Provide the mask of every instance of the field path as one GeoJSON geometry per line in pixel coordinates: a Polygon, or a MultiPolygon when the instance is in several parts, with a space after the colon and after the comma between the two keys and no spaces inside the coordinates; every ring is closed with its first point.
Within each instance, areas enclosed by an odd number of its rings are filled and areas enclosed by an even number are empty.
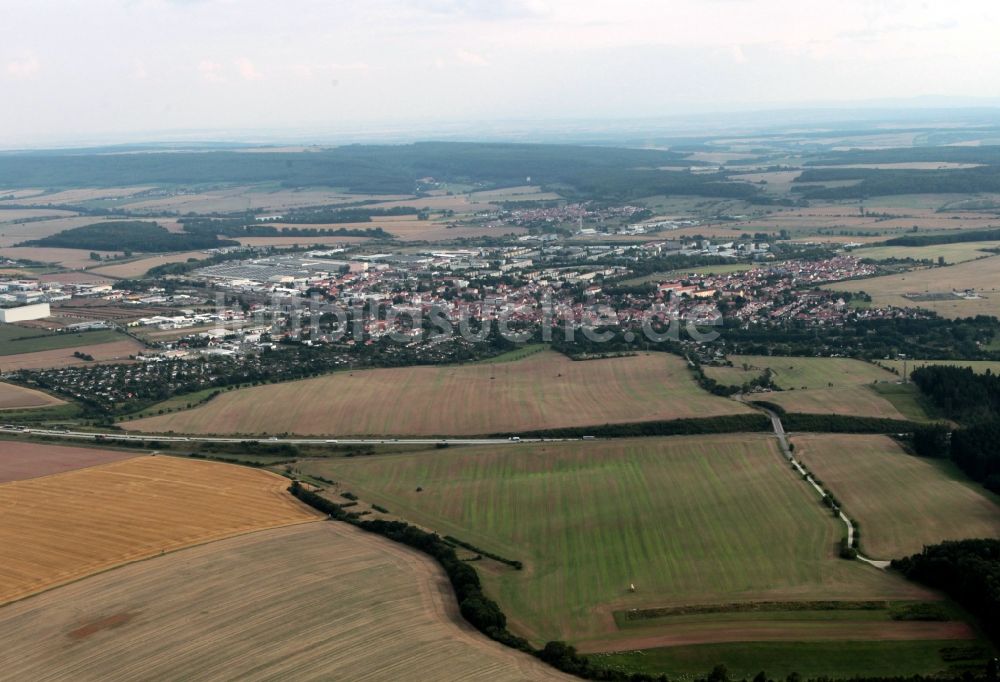
{"type": "MultiPolygon", "coordinates": [[[[784,456],[803,477],[823,498],[827,492],[817,483],[813,477],[801,464],[795,457],[789,445],[784,427],[778,414],[768,408],[758,405],[754,405],[770,416],[775,435],[778,441],[784,456]]],[[[853,523],[843,511],[839,510],[839,517],[844,523],[847,530],[847,543],[849,547],[854,547],[855,528],[853,523]]],[[[857,552],[857,558],[861,561],[882,570],[888,569],[890,561],[872,559],[857,552]]],[[[744,396],[740,395],[739,400],[743,401],[744,396]]]]}

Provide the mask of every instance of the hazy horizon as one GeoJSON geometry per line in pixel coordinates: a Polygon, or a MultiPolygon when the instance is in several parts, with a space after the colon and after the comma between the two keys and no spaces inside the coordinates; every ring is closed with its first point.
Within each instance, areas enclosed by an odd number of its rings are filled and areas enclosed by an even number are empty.
{"type": "Polygon", "coordinates": [[[401,133],[404,140],[418,130],[447,134],[450,128],[487,131],[506,122],[677,120],[703,114],[860,107],[908,107],[997,106],[1000,102],[1000,66],[991,56],[1000,24],[1000,6],[983,2],[953,2],[944,7],[922,2],[853,0],[832,5],[772,0],[675,0],[669,3],[629,0],[613,4],[551,0],[377,0],[359,5],[309,0],[280,6],[255,0],[104,0],[62,3],[17,1],[5,3],[6,20],[0,28],[0,88],[6,104],[0,112],[0,144],[3,148],[176,139],[195,133],[214,139],[296,139],[401,133]]]}

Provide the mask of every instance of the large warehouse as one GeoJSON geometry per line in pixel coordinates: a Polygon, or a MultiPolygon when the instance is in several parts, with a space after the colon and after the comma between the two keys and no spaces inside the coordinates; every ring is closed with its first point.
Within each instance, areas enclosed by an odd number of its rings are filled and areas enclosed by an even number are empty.
{"type": "Polygon", "coordinates": [[[14,308],[0,308],[0,323],[10,323],[41,319],[51,316],[50,306],[49,303],[39,303],[37,304],[27,305],[14,308]]]}

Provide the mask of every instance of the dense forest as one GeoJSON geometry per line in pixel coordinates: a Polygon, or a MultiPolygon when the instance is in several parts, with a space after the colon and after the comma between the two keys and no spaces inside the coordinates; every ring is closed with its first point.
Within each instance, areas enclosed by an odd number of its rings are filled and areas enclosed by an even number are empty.
{"type": "Polygon", "coordinates": [[[1000,414],[1000,377],[988,372],[979,375],[969,368],[944,365],[928,365],[915,369],[911,374],[912,379],[922,392],[929,397],[945,416],[967,423],[991,419],[1000,414]]]}
{"type": "Polygon", "coordinates": [[[884,149],[857,149],[823,152],[804,164],[808,166],[815,165],[825,166],[834,165],[904,163],[955,163],[1000,165],[1000,145],[984,145],[980,146],[921,146],[884,149]]]}
{"type": "Polygon", "coordinates": [[[172,233],[154,222],[138,221],[116,221],[96,223],[68,230],[36,240],[25,242],[24,245],[46,247],[84,249],[99,251],[125,251],[158,252],[197,250],[239,245],[237,241],[219,240],[216,234],[200,233],[172,233]]]}
{"type": "Polygon", "coordinates": [[[932,365],[915,369],[911,375],[914,382],[946,416],[961,422],[963,426],[953,431],[949,438],[931,426],[914,434],[914,449],[918,454],[935,457],[950,457],[969,477],[995,492],[1000,493],[1000,449],[996,448],[1000,440],[1000,377],[990,373],[978,374],[967,368],[938,365],[932,365]]]}
{"type": "Polygon", "coordinates": [[[351,145],[318,151],[281,153],[212,151],[197,153],[83,154],[0,154],[0,187],[109,186],[144,184],[252,183],[276,182],[288,187],[327,186],[367,193],[413,193],[422,179],[487,186],[513,186],[528,183],[564,186],[573,192],[595,198],[623,198],[667,193],[750,198],[760,190],[744,183],[727,183],[723,174],[658,170],[665,166],[694,166],[702,164],[685,159],[688,154],[658,150],[536,144],[500,144],[427,142],[407,145],[351,145]]]}
{"type": "Polygon", "coordinates": [[[967,231],[954,230],[948,233],[935,235],[909,235],[886,240],[884,244],[890,246],[904,246],[911,247],[928,246],[945,244],[1000,240],[1000,228],[996,229],[967,231]]]}
{"type": "Polygon", "coordinates": [[[899,319],[865,319],[849,320],[841,327],[826,328],[821,331],[815,327],[804,324],[793,323],[781,328],[767,326],[741,328],[738,321],[726,321],[725,337],[731,353],[757,355],[762,354],[808,356],[823,354],[843,354],[872,359],[891,357],[904,353],[913,357],[932,357],[942,359],[991,359],[994,355],[981,347],[994,338],[1000,326],[994,317],[978,316],[974,318],[950,319],[935,317],[899,319]]]}
{"type": "Polygon", "coordinates": [[[810,169],[805,171],[794,181],[800,183],[858,180],[857,184],[833,187],[811,187],[799,186],[792,189],[807,199],[858,199],[874,196],[908,194],[1000,192],[1000,166],[979,166],[981,167],[938,170],[918,170],[851,168],[834,168],[810,169]]]}
{"type": "Polygon", "coordinates": [[[1000,634],[1000,539],[970,539],[925,547],[921,553],[892,562],[893,568],[901,571],[906,577],[943,591],[980,618],[987,631],[995,640],[1000,634]]]}

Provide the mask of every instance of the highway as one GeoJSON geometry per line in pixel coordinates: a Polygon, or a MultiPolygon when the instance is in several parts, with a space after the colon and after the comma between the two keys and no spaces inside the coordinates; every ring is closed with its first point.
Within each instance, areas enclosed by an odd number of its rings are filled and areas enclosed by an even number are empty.
{"type": "Polygon", "coordinates": [[[348,438],[344,439],[289,437],[285,438],[273,437],[216,437],[161,435],[121,432],[86,432],[39,428],[1,426],[0,433],[48,436],[68,439],[95,440],[112,439],[118,441],[149,441],[172,442],[213,443],[237,443],[251,441],[274,444],[309,445],[377,445],[382,444],[427,445],[443,444],[456,445],[497,445],[539,442],[553,442],[582,440],[591,438],[402,438],[348,438]]]}

